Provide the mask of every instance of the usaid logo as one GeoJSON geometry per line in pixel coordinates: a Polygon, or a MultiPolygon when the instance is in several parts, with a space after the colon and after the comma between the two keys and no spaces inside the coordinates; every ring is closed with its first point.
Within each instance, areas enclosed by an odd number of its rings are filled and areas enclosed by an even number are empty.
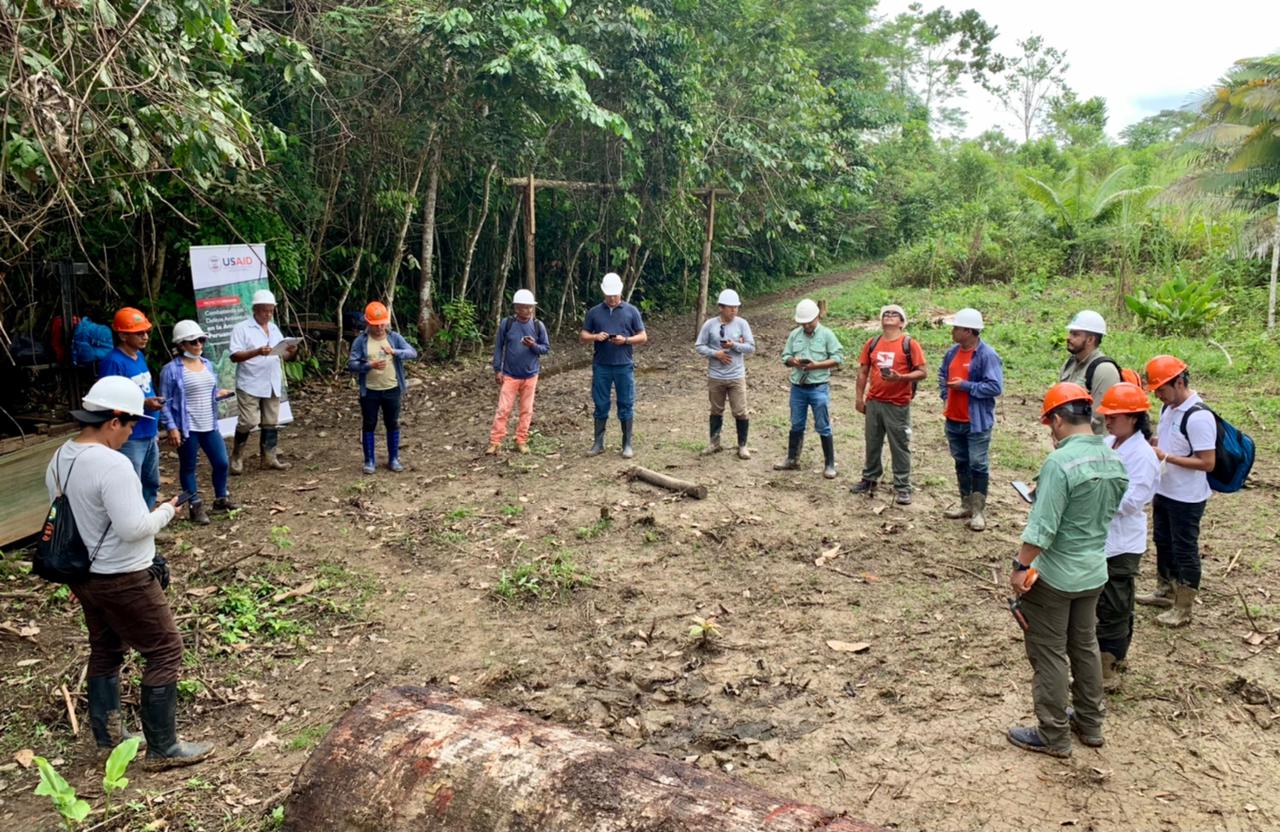
{"type": "Polygon", "coordinates": [[[227,267],[237,267],[250,266],[254,264],[255,259],[251,257],[225,257],[221,259],[221,265],[227,267]]]}

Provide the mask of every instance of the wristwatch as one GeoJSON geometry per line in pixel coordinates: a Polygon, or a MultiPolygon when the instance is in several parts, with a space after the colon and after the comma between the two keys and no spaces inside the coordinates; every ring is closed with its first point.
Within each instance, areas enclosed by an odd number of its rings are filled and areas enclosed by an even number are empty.
{"type": "Polygon", "coordinates": [[[1013,565],[1012,567],[1014,572],[1027,571],[1031,566],[1022,564],[1019,559],[1015,557],[1013,560],[1013,565]]]}

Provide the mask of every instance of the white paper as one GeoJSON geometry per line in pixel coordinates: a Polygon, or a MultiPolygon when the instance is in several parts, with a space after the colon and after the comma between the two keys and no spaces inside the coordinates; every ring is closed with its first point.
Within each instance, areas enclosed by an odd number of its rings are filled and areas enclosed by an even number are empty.
{"type": "Polygon", "coordinates": [[[289,338],[285,338],[272,348],[270,355],[279,356],[283,357],[288,350],[293,346],[301,342],[301,337],[293,337],[289,338]]]}

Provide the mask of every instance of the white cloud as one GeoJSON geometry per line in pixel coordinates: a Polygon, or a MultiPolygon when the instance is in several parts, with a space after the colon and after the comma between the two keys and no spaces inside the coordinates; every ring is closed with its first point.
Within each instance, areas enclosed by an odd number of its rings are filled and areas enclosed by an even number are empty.
{"type": "MultiPolygon", "coordinates": [[[[1238,59],[1273,53],[1280,48],[1280,3],[1263,0],[1218,0],[1209,5],[1149,0],[1079,0],[1074,3],[1048,3],[1031,0],[960,0],[945,2],[922,1],[926,11],[942,5],[956,12],[972,7],[1000,31],[994,49],[1008,55],[1017,51],[1016,41],[1032,33],[1041,35],[1046,43],[1066,52],[1069,65],[1067,83],[1083,98],[1101,96],[1108,102],[1108,132],[1115,135],[1126,126],[1166,108],[1177,108],[1193,102],[1238,59]]],[[[985,91],[971,86],[960,105],[968,111],[967,135],[975,135],[995,125],[1020,138],[1021,132],[1006,111],[985,91]]],[[[882,0],[876,13],[889,17],[905,11],[911,0],[882,0]]]]}

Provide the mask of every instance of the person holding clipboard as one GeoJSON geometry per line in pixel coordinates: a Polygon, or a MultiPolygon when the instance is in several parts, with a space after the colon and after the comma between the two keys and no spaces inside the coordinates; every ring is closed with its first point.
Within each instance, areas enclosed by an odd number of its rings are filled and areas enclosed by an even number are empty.
{"type": "Polygon", "coordinates": [[[252,316],[236,326],[231,332],[229,348],[231,361],[236,364],[236,385],[237,419],[230,469],[232,474],[241,474],[243,470],[243,450],[252,431],[259,427],[262,467],[283,471],[290,465],[280,460],[277,447],[280,400],[283,388],[283,373],[281,360],[293,360],[297,355],[298,340],[285,338],[273,320],[276,299],[272,292],[266,289],[255,292],[252,298],[252,316]]]}

